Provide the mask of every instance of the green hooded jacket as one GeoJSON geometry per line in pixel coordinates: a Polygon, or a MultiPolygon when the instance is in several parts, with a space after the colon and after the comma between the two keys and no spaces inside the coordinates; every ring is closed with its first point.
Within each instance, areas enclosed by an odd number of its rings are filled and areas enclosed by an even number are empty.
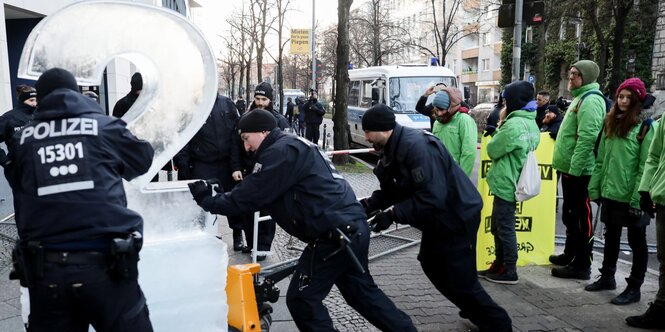
{"type": "Polygon", "coordinates": [[[639,195],[638,190],[649,152],[649,148],[655,134],[657,123],[653,123],[641,143],[637,137],[642,126],[641,122],[634,126],[625,138],[615,136],[610,138],[603,134],[599,145],[595,166],[588,187],[590,200],[604,198],[625,203],[629,203],[631,207],[639,209],[639,195]]]}
{"type": "Polygon", "coordinates": [[[519,179],[528,151],[531,149],[535,150],[540,142],[540,132],[535,122],[536,111],[517,110],[510,113],[499,128],[498,128],[487,146],[487,153],[492,162],[487,175],[487,181],[491,191],[496,196],[508,202],[516,202],[515,196],[516,184],[519,179]]]}
{"type": "Polygon", "coordinates": [[[438,121],[434,121],[432,133],[440,139],[445,147],[466,174],[471,176],[476,157],[477,143],[477,126],[472,117],[464,113],[457,112],[448,123],[444,124],[438,121]]]}
{"type": "Polygon", "coordinates": [[[557,136],[553,156],[552,165],[558,171],[576,176],[591,175],[595,164],[594,153],[594,147],[604,119],[606,115],[605,107],[605,101],[600,95],[591,95],[585,98],[582,104],[578,106],[583,95],[593,90],[599,90],[599,83],[591,83],[571,91],[574,98],[566,113],[557,136]]]}
{"type": "Polygon", "coordinates": [[[659,119],[658,125],[653,138],[644,167],[644,171],[639,188],[639,191],[649,192],[654,203],[661,205],[665,205],[665,152],[662,150],[665,149],[665,126],[662,126],[659,119]]]}

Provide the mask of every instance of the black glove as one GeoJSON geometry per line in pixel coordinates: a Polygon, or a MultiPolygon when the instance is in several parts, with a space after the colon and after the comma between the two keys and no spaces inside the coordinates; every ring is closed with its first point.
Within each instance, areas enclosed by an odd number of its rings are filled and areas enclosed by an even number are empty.
{"type": "Polygon", "coordinates": [[[649,193],[647,192],[641,192],[643,191],[639,192],[640,196],[640,206],[641,210],[648,214],[651,218],[655,218],[656,209],[652,200],[649,193]]]}
{"type": "Polygon", "coordinates": [[[371,208],[369,205],[369,203],[368,198],[364,198],[358,201],[360,202],[360,203],[363,207],[367,216],[367,218],[370,218],[380,212],[379,210],[371,208]]]}
{"type": "Polygon", "coordinates": [[[204,181],[200,180],[193,182],[187,184],[192,194],[194,199],[198,205],[201,205],[205,198],[208,198],[212,196],[212,186],[204,181]]]}
{"type": "Polygon", "coordinates": [[[212,178],[205,181],[205,182],[212,186],[215,192],[218,193],[223,193],[224,191],[224,189],[222,185],[220,180],[217,178],[212,178]]]}
{"type": "Polygon", "coordinates": [[[389,228],[393,222],[394,218],[394,214],[392,210],[386,210],[388,211],[381,212],[374,217],[370,224],[369,228],[374,232],[378,233],[389,228]]]}

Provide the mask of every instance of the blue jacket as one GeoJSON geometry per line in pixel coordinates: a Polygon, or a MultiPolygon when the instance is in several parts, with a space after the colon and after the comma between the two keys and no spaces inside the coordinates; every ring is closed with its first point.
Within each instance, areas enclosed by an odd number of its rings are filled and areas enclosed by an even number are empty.
{"type": "Polygon", "coordinates": [[[253,174],[246,177],[229,192],[204,200],[201,205],[206,211],[224,215],[241,215],[256,211],[267,211],[278,224],[288,233],[307,243],[320,238],[337,227],[349,225],[366,218],[364,211],[347,181],[340,175],[326,156],[312,143],[294,135],[285,133],[276,128],[264,140],[256,153],[257,160],[253,174]]]}
{"type": "Polygon", "coordinates": [[[142,232],[143,220],[139,214],[127,208],[127,202],[122,180],[130,180],[146,172],[151,167],[154,150],[148,142],[138,139],[127,129],[124,121],[104,114],[95,101],[75,91],[57,88],[42,100],[32,120],[15,135],[15,140],[9,148],[11,163],[5,168],[5,175],[12,188],[19,236],[22,241],[42,241],[45,245],[64,242],[88,241],[137,231],[142,232]]]}

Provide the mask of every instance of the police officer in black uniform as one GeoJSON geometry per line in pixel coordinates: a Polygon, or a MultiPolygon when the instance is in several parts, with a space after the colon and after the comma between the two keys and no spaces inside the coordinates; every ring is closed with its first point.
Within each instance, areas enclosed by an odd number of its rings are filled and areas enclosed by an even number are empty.
{"type": "Polygon", "coordinates": [[[459,314],[478,326],[480,331],[512,331],[511,321],[505,310],[498,306],[484,290],[477,279],[475,252],[476,234],[479,226],[482,200],[474,186],[437,138],[426,131],[403,127],[396,123],[393,111],[387,105],[379,104],[367,110],[362,119],[362,124],[366,140],[383,153],[374,171],[380,183],[380,190],[375,191],[370,197],[361,201],[368,214],[373,214],[377,210],[385,210],[376,215],[371,226],[375,232],[385,230],[394,222],[410,225],[422,230],[422,240],[418,258],[426,275],[439,291],[462,310],[459,314]]]}
{"type": "MultiPolygon", "coordinates": [[[[36,98],[37,92],[33,89],[32,89],[21,92],[17,97],[19,104],[13,109],[0,116],[0,142],[5,142],[7,146],[11,145],[13,139],[13,135],[32,119],[32,116],[36,108],[36,98]]],[[[4,150],[0,150],[0,163],[6,162],[6,154],[4,150]]],[[[27,86],[21,86],[23,87],[28,88],[27,86]]]]}
{"type": "MultiPolygon", "coordinates": [[[[231,190],[235,184],[232,175],[232,170],[240,167],[239,143],[236,128],[239,115],[234,103],[230,98],[218,94],[210,114],[201,128],[185,147],[175,156],[174,162],[178,169],[178,176],[179,180],[194,179],[219,179],[222,187],[225,191],[231,190]]],[[[237,216],[233,217],[228,216],[229,227],[233,230],[233,249],[238,252],[244,248],[242,233],[243,229],[243,219],[237,216]]]]}
{"type": "Polygon", "coordinates": [[[13,190],[16,221],[19,237],[15,253],[13,277],[20,279],[22,285],[28,287],[30,300],[29,331],[87,331],[90,324],[98,331],[152,331],[145,298],[138,284],[137,266],[143,223],[141,216],[128,208],[122,179],[130,180],[146,172],[151,165],[154,151],[150,144],[135,137],[122,120],[105,115],[97,103],[79,93],[76,81],[72,74],[62,68],[52,68],[43,73],[36,84],[39,107],[32,120],[15,135],[15,139],[9,148],[10,163],[5,167],[5,175],[13,190]]]}
{"type": "Polygon", "coordinates": [[[364,212],[348,183],[342,178],[325,156],[310,142],[279,130],[274,117],[264,110],[254,110],[241,117],[238,125],[245,149],[256,152],[257,162],[253,174],[247,177],[230,192],[212,197],[212,188],[207,183],[200,181],[190,184],[190,189],[197,203],[209,212],[230,215],[265,209],[285,231],[308,244],[300,258],[287,293],[287,306],[298,328],[303,331],[335,331],[330,316],[322,303],[332,286],[336,285],[348,303],[370,322],[383,331],[416,331],[409,317],[397,308],[376,285],[367,270],[368,260],[369,232],[364,212]]]}

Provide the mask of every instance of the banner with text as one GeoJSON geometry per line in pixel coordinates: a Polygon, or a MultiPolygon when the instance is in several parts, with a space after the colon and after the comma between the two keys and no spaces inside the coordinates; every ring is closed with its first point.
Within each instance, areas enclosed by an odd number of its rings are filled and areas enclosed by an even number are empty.
{"type": "Polygon", "coordinates": [[[291,39],[290,54],[298,54],[305,55],[310,53],[310,48],[309,44],[310,36],[310,29],[291,29],[291,39]]]}
{"type": "MultiPolygon", "coordinates": [[[[515,226],[517,238],[518,256],[517,266],[522,266],[530,264],[549,264],[548,257],[554,252],[557,176],[551,164],[555,141],[546,133],[541,133],[540,143],[536,151],[536,157],[539,165],[541,176],[541,191],[539,195],[527,201],[516,203],[516,211],[515,226]]],[[[489,188],[486,177],[492,162],[487,154],[486,147],[491,137],[483,137],[481,144],[480,163],[478,189],[483,199],[484,206],[481,212],[481,222],[478,233],[477,244],[477,267],[478,271],[487,269],[495,259],[495,252],[494,237],[491,233],[491,217],[494,197],[489,188]]]]}

